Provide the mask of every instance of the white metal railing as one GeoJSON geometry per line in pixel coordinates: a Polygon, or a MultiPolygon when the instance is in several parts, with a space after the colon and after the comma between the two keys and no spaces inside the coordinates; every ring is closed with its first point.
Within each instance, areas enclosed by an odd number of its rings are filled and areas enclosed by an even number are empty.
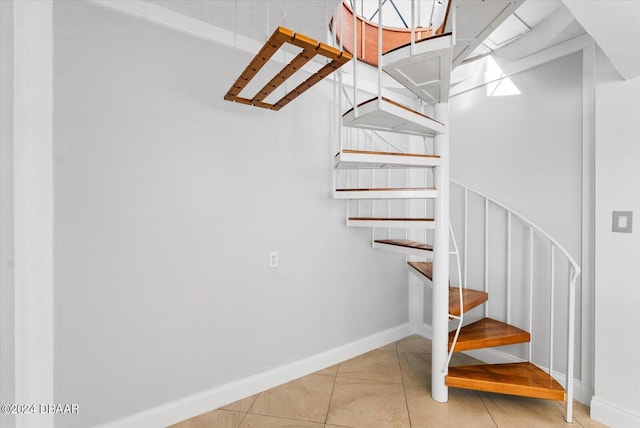
{"type": "Polygon", "coordinates": [[[454,249],[455,250],[449,252],[450,255],[454,255],[456,258],[457,271],[458,279],[459,301],[460,315],[458,316],[449,313],[450,318],[459,320],[454,336],[452,343],[451,343],[446,364],[443,370],[446,374],[448,372],[448,368],[455,349],[464,320],[464,302],[463,293],[462,278],[460,258],[460,254],[451,223],[449,223],[449,230],[454,249]]]}
{"type": "MultiPolygon", "coordinates": [[[[572,422],[573,400],[573,384],[575,345],[575,303],[577,281],[581,272],[580,266],[567,250],[546,232],[527,218],[488,196],[455,180],[451,179],[451,183],[464,191],[463,208],[463,243],[464,249],[463,266],[464,278],[463,283],[467,286],[469,235],[469,193],[481,198],[480,206],[484,205],[484,291],[489,293],[489,274],[490,270],[489,247],[491,232],[489,227],[490,207],[497,207],[506,213],[506,289],[505,293],[506,305],[506,323],[511,322],[512,293],[512,267],[513,263],[512,224],[515,219],[528,230],[528,280],[528,328],[532,332],[533,322],[534,280],[534,234],[543,239],[549,247],[550,258],[549,263],[550,276],[549,287],[549,353],[548,372],[553,377],[554,363],[554,339],[556,321],[555,317],[556,283],[556,254],[564,257],[569,267],[569,274],[567,290],[567,320],[566,376],[565,380],[566,398],[566,422],[572,422]]],[[[529,361],[533,360],[532,347],[529,343],[529,361]]],[[[489,305],[485,303],[485,316],[489,316],[489,305]]]]}

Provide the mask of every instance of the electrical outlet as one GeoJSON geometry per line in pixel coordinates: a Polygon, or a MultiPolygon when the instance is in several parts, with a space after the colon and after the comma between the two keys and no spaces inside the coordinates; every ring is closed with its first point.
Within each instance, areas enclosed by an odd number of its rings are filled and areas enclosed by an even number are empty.
{"type": "Polygon", "coordinates": [[[278,252],[270,252],[269,255],[269,267],[273,268],[278,267],[279,263],[278,252]]]}

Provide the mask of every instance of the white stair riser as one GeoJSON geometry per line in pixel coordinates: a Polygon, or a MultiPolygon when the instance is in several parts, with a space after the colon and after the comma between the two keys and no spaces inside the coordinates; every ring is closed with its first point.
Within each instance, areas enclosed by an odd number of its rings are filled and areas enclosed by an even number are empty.
{"type": "Polygon", "coordinates": [[[383,228],[391,228],[414,229],[435,229],[435,221],[414,221],[392,220],[353,220],[347,219],[347,226],[352,227],[383,228]]]}
{"type": "Polygon", "coordinates": [[[373,242],[372,247],[377,249],[409,255],[420,257],[426,257],[432,260],[433,256],[433,250],[427,250],[396,245],[384,244],[386,243],[373,242]]]}
{"type": "Polygon", "coordinates": [[[372,129],[410,135],[431,136],[445,133],[445,126],[441,123],[412,111],[405,109],[387,101],[382,100],[378,101],[372,101],[358,107],[357,116],[354,109],[343,115],[343,126],[367,129],[372,129]]]}
{"type": "Polygon", "coordinates": [[[425,168],[438,166],[442,163],[439,158],[427,158],[412,156],[381,155],[373,154],[362,154],[342,153],[336,156],[334,166],[339,169],[360,168],[425,168]]]}

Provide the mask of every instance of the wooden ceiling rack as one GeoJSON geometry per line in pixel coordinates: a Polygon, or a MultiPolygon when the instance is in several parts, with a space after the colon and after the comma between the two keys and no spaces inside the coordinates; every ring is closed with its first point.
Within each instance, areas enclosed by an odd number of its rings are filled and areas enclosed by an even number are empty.
{"type": "Polygon", "coordinates": [[[273,34],[227,92],[223,99],[273,110],[279,110],[293,100],[344,64],[353,58],[348,52],[342,52],[337,49],[283,27],[278,27],[273,34]],[[240,92],[244,89],[260,70],[285,42],[304,49],[281,69],[271,80],[250,99],[239,96],[240,92]],[[318,54],[332,60],[279,100],[273,104],[265,103],[264,99],[308,62],[318,54]]]}

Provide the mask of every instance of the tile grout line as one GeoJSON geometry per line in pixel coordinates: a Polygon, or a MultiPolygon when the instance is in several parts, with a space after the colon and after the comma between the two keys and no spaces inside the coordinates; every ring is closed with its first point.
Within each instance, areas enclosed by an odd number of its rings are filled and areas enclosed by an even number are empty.
{"type": "Polygon", "coordinates": [[[248,408],[237,427],[238,428],[241,426],[244,421],[255,403],[256,402],[259,395],[263,393],[261,392],[257,394],[256,394],[251,404],[248,408]]]}
{"type": "Polygon", "coordinates": [[[398,350],[397,343],[396,344],[396,353],[397,355],[399,368],[400,372],[405,400],[405,404],[407,412],[407,414],[409,422],[409,428],[412,428],[412,424],[410,411],[409,408],[407,395],[406,390],[406,386],[402,369],[402,366],[400,362],[400,351],[398,350]]]}
{"type": "Polygon", "coordinates": [[[335,388],[337,381],[338,374],[340,363],[338,363],[336,369],[333,385],[330,397],[329,403],[325,417],[324,425],[326,425],[328,421],[328,417],[330,412],[331,406],[332,401],[335,388]]]}
{"type": "Polygon", "coordinates": [[[500,428],[499,427],[491,412],[488,408],[481,394],[476,391],[475,392],[475,393],[478,397],[482,403],[488,415],[489,415],[493,422],[496,428],[500,428]]]}

